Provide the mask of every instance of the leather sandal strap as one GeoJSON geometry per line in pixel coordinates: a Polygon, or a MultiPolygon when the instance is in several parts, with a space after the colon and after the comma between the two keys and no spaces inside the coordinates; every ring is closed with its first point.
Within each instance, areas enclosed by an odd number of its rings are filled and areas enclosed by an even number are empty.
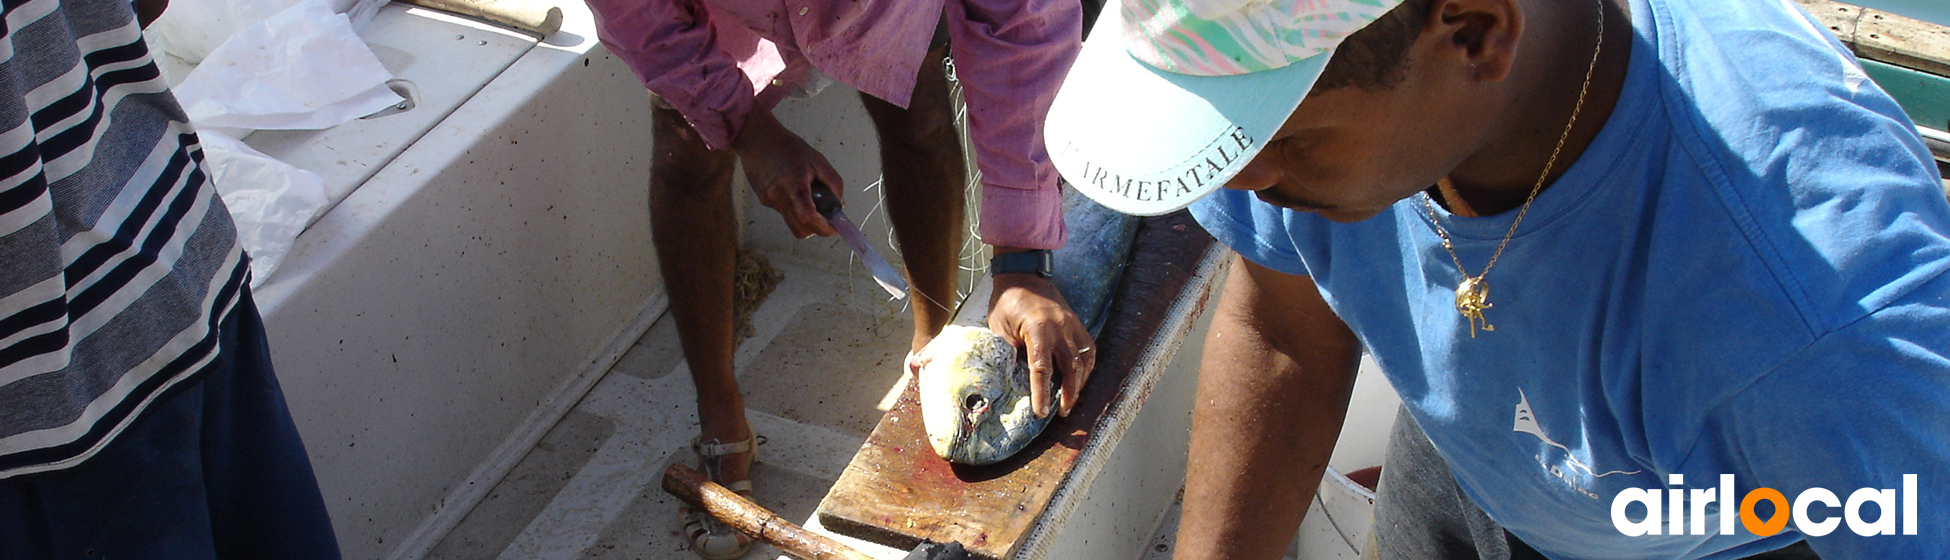
{"type": "Polygon", "coordinates": [[[752,451],[757,436],[754,434],[745,440],[727,443],[720,443],[715,439],[708,442],[700,440],[693,440],[693,449],[697,454],[706,458],[715,458],[752,451]]]}

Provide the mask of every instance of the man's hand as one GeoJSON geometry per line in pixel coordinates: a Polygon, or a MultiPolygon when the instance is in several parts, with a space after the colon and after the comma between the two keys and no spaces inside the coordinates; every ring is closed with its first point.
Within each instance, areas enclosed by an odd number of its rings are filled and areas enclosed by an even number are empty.
{"type": "Polygon", "coordinates": [[[833,236],[838,234],[816,210],[810,193],[813,181],[823,182],[836,197],[843,197],[843,181],[824,156],[777,121],[767,109],[755,107],[750,113],[746,123],[731,148],[738,153],[749,183],[760,201],[780,214],[795,237],[802,239],[811,235],[833,236]]]}
{"type": "Polygon", "coordinates": [[[1090,335],[1049,279],[1025,272],[993,275],[993,290],[988,317],[989,328],[1014,345],[1025,349],[1031,375],[1032,401],[1035,414],[1047,417],[1050,413],[1051,380],[1054,376],[1061,379],[1059,414],[1067,416],[1077,401],[1081,389],[1094,367],[1097,353],[1090,335]]]}

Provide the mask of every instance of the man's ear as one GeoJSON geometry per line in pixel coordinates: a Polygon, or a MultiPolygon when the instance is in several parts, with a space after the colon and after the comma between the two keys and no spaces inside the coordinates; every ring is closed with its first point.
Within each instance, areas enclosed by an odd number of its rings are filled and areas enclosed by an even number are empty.
{"type": "Polygon", "coordinates": [[[1525,23],[1522,2],[1518,0],[1435,0],[1425,27],[1425,36],[1431,38],[1436,51],[1430,60],[1466,67],[1469,79],[1485,82],[1496,82],[1507,78],[1512,68],[1525,23]]]}

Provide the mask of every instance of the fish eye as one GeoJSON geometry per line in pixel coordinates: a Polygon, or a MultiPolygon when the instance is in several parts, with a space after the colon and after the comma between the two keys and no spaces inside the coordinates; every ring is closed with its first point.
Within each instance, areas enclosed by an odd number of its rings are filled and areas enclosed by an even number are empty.
{"type": "Polygon", "coordinates": [[[971,410],[980,408],[987,402],[984,396],[978,393],[970,393],[965,399],[965,407],[971,410]]]}

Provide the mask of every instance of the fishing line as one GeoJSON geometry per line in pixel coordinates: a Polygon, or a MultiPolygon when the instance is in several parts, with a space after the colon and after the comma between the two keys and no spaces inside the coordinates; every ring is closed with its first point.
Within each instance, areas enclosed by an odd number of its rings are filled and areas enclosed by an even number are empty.
{"type": "MultiPolygon", "coordinates": [[[[967,108],[952,56],[944,56],[942,63],[951,103],[955,112],[954,118],[965,172],[963,189],[964,205],[962,244],[957,253],[957,270],[963,274],[954,283],[955,294],[952,300],[958,304],[971,294],[978,279],[986,272],[991,250],[979,237],[979,227],[981,196],[981,174],[970,134],[967,108]]],[[[885,193],[881,190],[884,174],[863,190],[875,193],[875,205],[870,208],[865,222],[872,220],[883,208],[885,193]]],[[[953,314],[958,306],[937,300],[917,289],[911,292],[942,310],[953,314]]],[[[886,245],[905,263],[904,255],[893,230],[890,226],[886,232],[886,245]]],[[[911,301],[904,301],[895,313],[911,312],[911,301]]],[[[848,278],[854,277],[853,264],[859,259],[854,256],[849,258],[848,278]]]]}

